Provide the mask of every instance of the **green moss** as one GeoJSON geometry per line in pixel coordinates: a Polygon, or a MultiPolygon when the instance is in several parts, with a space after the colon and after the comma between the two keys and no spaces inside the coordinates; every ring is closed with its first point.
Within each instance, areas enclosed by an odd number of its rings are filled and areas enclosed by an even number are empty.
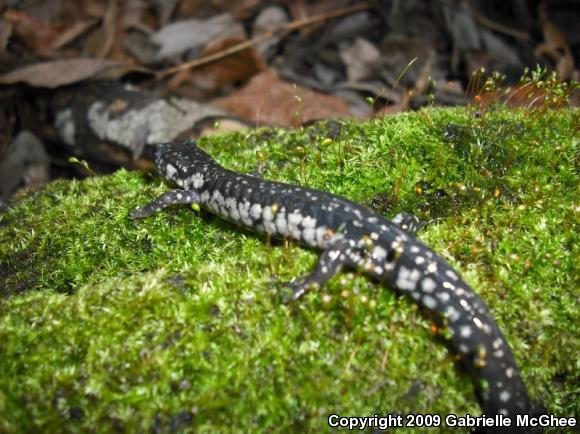
{"type": "MultiPolygon", "coordinates": [[[[316,253],[294,244],[274,243],[203,212],[177,207],[144,220],[130,221],[128,211],[168,189],[159,177],[119,171],[113,175],[76,182],[56,182],[21,197],[15,207],[0,217],[0,432],[151,431],[155,432],[326,432],[328,414],[371,415],[378,413],[480,413],[470,380],[454,367],[450,354],[433,334],[431,321],[411,303],[357,275],[337,275],[320,293],[310,294],[296,306],[283,305],[277,291],[281,282],[306,272],[316,260],[316,253]]],[[[296,183],[343,195],[390,216],[405,210],[432,222],[419,236],[459,270],[485,300],[514,350],[532,397],[560,416],[578,416],[578,244],[577,111],[546,112],[541,119],[524,112],[498,111],[474,119],[466,109],[425,111],[366,122],[323,123],[289,132],[265,129],[202,140],[201,145],[225,166],[244,172],[260,170],[265,178],[296,183]]]]}

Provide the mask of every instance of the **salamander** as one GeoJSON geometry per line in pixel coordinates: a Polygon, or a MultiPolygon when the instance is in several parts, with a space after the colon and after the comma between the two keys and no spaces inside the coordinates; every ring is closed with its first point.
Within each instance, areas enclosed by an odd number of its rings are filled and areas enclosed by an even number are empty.
{"type": "Polygon", "coordinates": [[[450,342],[459,355],[468,365],[474,377],[478,396],[486,415],[502,415],[511,417],[517,414],[529,414],[533,408],[511,350],[483,301],[448,263],[412,235],[417,226],[417,220],[409,215],[399,215],[392,222],[373,211],[340,196],[317,190],[289,184],[269,181],[227,170],[190,140],[182,143],[157,144],[155,151],[155,164],[160,174],[179,188],[165,193],[148,204],[134,210],[129,214],[133,218],[145,217],[174,204],[196,204],[238,224],[275,237],[288,237],[322,252],[317,264],[310,274],[290,282],[292,298],[298,300],[306,291],[318,288],[345,267],[362,271],[372,279],[407,296],[424,308],[438,315],[450,332],[450,342]]]}

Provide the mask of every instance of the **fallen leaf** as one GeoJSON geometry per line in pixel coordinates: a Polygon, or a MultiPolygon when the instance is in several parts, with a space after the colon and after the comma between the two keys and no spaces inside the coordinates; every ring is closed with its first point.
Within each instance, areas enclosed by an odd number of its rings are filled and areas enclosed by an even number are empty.
{"type": "MultiPolygon", "coordinates": [[[[207,93],[213,93],[212,97],[219,91],[234,83],[244,82],[248,80],[259,72],[265,70],[267,66],[266,62],[253,46],[232,55],[228,56],[220,60],[198,68],[195,71],[187,70],[175,75],[170,81],[168,85],[169,90],[174,91],[184,82],[207,93]]],[[[209,56],[223,51],[242,42],[242,39],[234,38],[225,38],[212,41],[209,43],[201,54],[201,57],[209,56]]],[[[223,91],[217,94],[222,95],[223,91]]]]}
{"type": "Polygon", "coordinates": [[[574,62],[574,57],[564,35],[550,19],[548,15],[547,6],[548,2],[542,2],[538,8],[539,19],[544,39],[534,50],[534,55],[539,58],[548,57],[554,61],[559,77],[563,80],[569,80],[572,76],[575,67],[574,62]]]}
{"type": "Polygon", "coordinates": [[[159,20],[160,24],[163,26],[168,22],[176,7],[179,2],[178,0],[152,0],[150,3],[152,4],[155,10],[159,20]]]}
{"type": "Polygon", "coordinates": [[[5,52],[8,41],[11,35],[13,30],[12,25],[8,22],[0,18],[0,52],[5,52]]]}
{"type": "MultiPolygon", "coordinates": [[[[260,12],[253,22],[252,34],[255,37],[265,33],[275,31],[285,25],[289,20],[289,16],[283,8],[279,6],[268,6],[260,12]]],[[[256,48],[261,54],[267,57],[274,54],[276,46],[280,43],[280,37],[273,37],[257,45],[256,48]]]]}
{"type": "Polygon", "coordinates": [[[301,125],[306,122],[320,119],[352,116],[347,104],[342,99],[320,93],[282,81],[273,71],[267,71],[253,77],[247,85],[228,96],[214,100],[212,104],[231,113],[253,121],[258,125],[263,124],[288,127],[301,125]]]}
{"type": "Polygon", "coordinates": [[[346,66],[348,80],[354,82],[368,78],[372,76],[375,69],[375,65],[380,58],[380,53],[376,46],[364,38],[357,37],[353,44],[344,49],[340,50],[340,56],[346,66]]]}
{"type": "Polygon", "coordinates": [[[73,24],[71,27],[66,30],[53,42],[51,46],[51,50],[57,50],[63,47],[73,41],[80,36],[96,25],[98,21],[95,19],[86,19],[73,24]]]}
{"type": "Polygon", "coordinates": [[[102,40],[98,51],[96,57],[101,58],[106,58],[113,45],[117,28],[117,16],[119,12],[118,4],[116,0],[109,0],[103,21],[102,30],[102,40]]]}
{"type": "Polygon", "coordinates": [[[22,11],[14,9],[9,9],[3,13],[4,19],[12,25],[14,34],[20,37],[32,51],[36,52],[44,50],[51,46],[53,41],[57,39],[61,32],[60,26],[54,26],[49,23],[28,14],[22,11]]]}
{"type": "Polygon", "coordinates": [[[221,134],[225,132],[231,132],[256,127],[253,123],[228,115],[223,116],[209,116],[196,122],[191,132],[193,137],[201,137],[221,134]]]}
{"type": "Polygon", "coordinates": [[[430,45],[420,38],[411,38],[404,36],[388,36],[379,44],[379,49],[382,54],[380,61],[374,66],[380,77],[391,86],[410,88],[417,88],[417,81],[425,78],[425,69],[430,69],[432,64],[436,62],[436,52],[430,45]]]}
{"type": "Polygon", "coordinates": [[[144,70],[146,69],[126,65],[113,61],[101,59],[77,58],[39,63],[20,68],[0,76],[0,84],[8,85],[23,82],[35,87],[56,88],[60,86],[76,83],[91,78],[95,78],[101,74],[106,74],[108,79],[113,75],[118,78],[130,71],[144,70]]]}
{"type": "Polygon", "coordinates": [[[194,19],[177,22],[167,25],[157,32],[152,35],[151,41],[159,46],[158,59],[163,59],[184,53],[189,50],[202,47],[214,38],[219,37],[245,36],[245,32],[240,24],[235,22],[230,14],[225,13],[215,16],[208,20],[204,20],[194,19]]]}

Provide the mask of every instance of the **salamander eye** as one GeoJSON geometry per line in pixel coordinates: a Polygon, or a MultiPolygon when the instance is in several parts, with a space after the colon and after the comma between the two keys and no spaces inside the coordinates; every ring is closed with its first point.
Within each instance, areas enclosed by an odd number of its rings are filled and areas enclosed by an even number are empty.
{"type": "Polygon", "coordinates": [[[390,249],[387,254],[386,259],[387,262],[391,262],[395,260],[398,255],[397,256],[397,251],[393,249],[390,249]]]}

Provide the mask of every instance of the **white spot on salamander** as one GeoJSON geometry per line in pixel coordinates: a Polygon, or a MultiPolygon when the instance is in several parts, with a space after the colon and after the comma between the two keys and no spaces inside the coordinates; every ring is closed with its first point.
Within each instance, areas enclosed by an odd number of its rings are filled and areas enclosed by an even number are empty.
{"type": "Polygon", "coordinates": [[[455,281],[459,280],[458,279],[458,277],[456,273],[449,269],[445,271],[445,274],[450,278],[455,281]]]}
{"type": "Polygon", "coordinates": [[[334,249],[336,250],[332,250],[329,254],[330,259],[334,261],[335,260],[340,256],[341,252],[340,250],[334,249]]]}
{"type": "Polygon", "coordinates": [[[220,191],[216,190],[214,190],[212,196],[211,201],[214,206],[215,206],[215,209],[219,209],[220,206],[224,206],[225,204],[225,200],[220,191]]]}
{"type": "Polygon", "coordinates": [[[479,318],[475,317],[473,319],[474,324],[479,328],[483,328],[483,324],[481,320],[479,318]]]}
{"type": "Polygon", "coordinates": [[[204,179],[201,173],[196,173],[191,177],[191,181],[193,186],[193,188],[197,189],[201,188],[204,184],[204,179]]]}
{"type": "Polygon", "coordinates": [[[262,210],[262,218],[264,221],[265,222],[272,222],[274,217],[273,215],[272,208],[271,206],[264,206],[262,210]]]}
{"type": "Polygon", "coordinates": [[[450,321],[454,322],[458,320],[461,317],[459,313],[456,308],[452,306],[448,306],[445,311],[445,315],[450,321]]]}
{"type": "Polygon", "coordinates": [[[510,393],[509,392],[504,390],[499,395],[499,399],[503,402],[508,402],[511,397],[510,393]]]}
{"type": "Polygon", "coordinates": [[[429,293],[433,292],[434,288],[435,290],[436,285],[435,281],[429,277],[426,278],[422,280],[421,286],[424,292],[429,293]]]}
{"type": "Polygon", "coordinates": [[[230,209],[230,215],[233,220],[238,222],[242,219],[241,218],[239,211],[237,207],[235,207],[230,209]]]}
{"type": "Polygon", "coordinates": [[[297,210],[288,215],[288,222],[290,226],[296,226],[300,224],[303,218],[303,217],[300,212],[300,211],[297,210]]]}
{"type": "MultiPolygon", "coordinates": [[[[446,282],[443,282],[442,286],[448,289],[454,290],[455,288],[455,286],[449,282],[448,281],[444,281],[446,282]]],[[[459,295],[461,295],[460,293],[459,295]]]]}
{"type": "Polygon", "coordinates": [[[433,297],[429,295],[425,295],[422,300],[423,300],[423,304],[429,309],[435,309],[436,305],[437,307],[437,303],[436,301],[433,297]]]}
{"type": "Polygon", "coordinates": [[[311,246],[315,246],[316,245],[315,238],[315,229],[309,227],[304,229],[302,234],[304,240],[307,244],[311,246]]]}
{"type": "Polygon", "coordinates": [[[387,254],[386,250],[382,247],[380,245],[376,245],[373,249],[373,256],[377,258],[382,259],[386,258],[387,254]]]}
{"type": "Polygon", "coordinates": [[[396,286],[398,289],[410,291],[414,289],[421,275],[418,269],[408,269],[402,266],[399,271],[397,277],[396,286]]]}
{"type": "Polygon", "coordinates": [[[252,225],[252,218],[251,220],[249,213],[250,208],[251,204],[250,203],[247,199],[242,202],[238,203],[238,207],[240,215],[241,220],[245,225],[250,226],[252,225]]]}
{"type": "Polygon", "coordinates": [[[276,234],[276,227],[274,221],[270,219],[271,220],[268,220],[264,218],[263,221],[264,231],[269,234],[276,234]]]}
{"type": "Polygon", "coordinates": [[[237,206],[237,202],[235,198],[231,197],[227,197],[225,200],[226,207],[230,208],[228,209],[236,208],[237,206]]]}
{"type": "Polygon", "coordinates": [[[250,216],[251,216],[253,220],[258,220],[260,217],[262,213],[262,206],[258,203],[254,203],[250,208],[250,216]]]}
{"type": "Polygon", "coordinates": [[[288,233],[288,226],[287,224],[286,213],[282,211],[279,211],[276,215],[275,222],[278,232],[281,235],[287,235],[288,233]]]}
{"type": "Polygon", "coordinates": [[[313,218],[309,216],[307,216],[303,218],[301,223],[304,228],[315,228],[317,223],[316,219],[313,218]]]}
{"type": "Polygon", "coordinates": [[[322,248],[325,244],[325,241],[327,233],[327,228],[323,226],[316,228],[316,241],[318,246],[322,248]]]}
{"type": "Polygon", "coordinates": [[[399,239],[395,239],[391,244],[391,248],[395,250],[396,252],[401,253],[404,251],[403,245],[399,239]]]}
{"type": "Polygon", "coordinates": [[[472,334],[472,328],[468,325],[464,325],[466,326],[461,326],[459,330],[459,333],[462,338],[469,338],[472,334]]]}
{"type": "Polygon", "coordinates": [[[293,238],[299,240],[301,239],[301,231],[298,226],[299,226],[303,219],[302,214],[297,210],[296,210],[289,214],[287,220],[288,231],[289,235],[293,238]]]}
{"type": "Polygon", "coordinates": [[[173,178],[173,176],[177,173],[177,169],[171,164],[167,164],[166,167],[166,171],[165,171],[168,178],[173,178]]]}

